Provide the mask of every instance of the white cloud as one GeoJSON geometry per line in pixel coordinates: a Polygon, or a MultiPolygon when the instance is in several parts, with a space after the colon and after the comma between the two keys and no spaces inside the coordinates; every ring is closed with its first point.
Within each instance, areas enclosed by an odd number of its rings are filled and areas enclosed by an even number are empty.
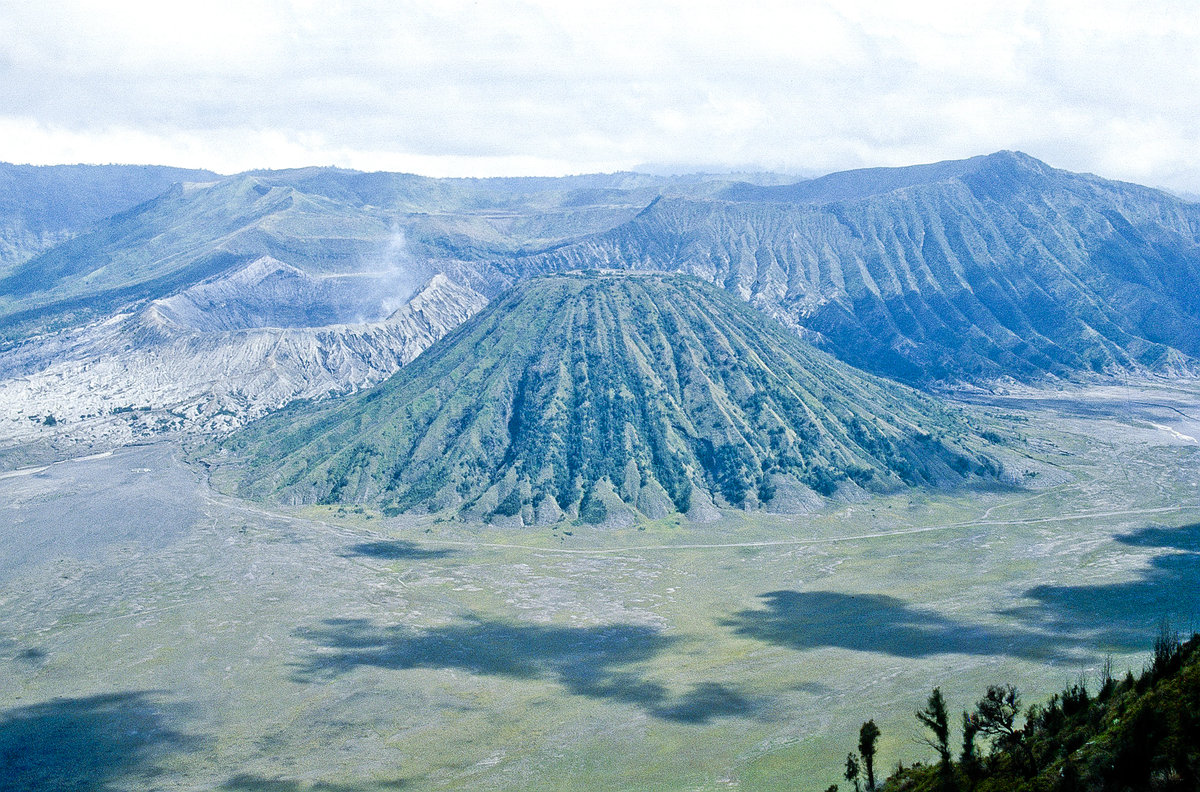
{"type": "Polygon", "coordinates": [[[0,0],[0,159],[15,161],[153,161],[223,170],[315,164],[447,174],[555,173],[624,168],[644,163],[812,170],[927,161],[1019,147],[1058,166],[1200,191],[1200,6],[1190,2],[919,2],[633,2],[338,2],[247,0],[199,5],[153,2],[69,2],[38,4],[0,0]]]}

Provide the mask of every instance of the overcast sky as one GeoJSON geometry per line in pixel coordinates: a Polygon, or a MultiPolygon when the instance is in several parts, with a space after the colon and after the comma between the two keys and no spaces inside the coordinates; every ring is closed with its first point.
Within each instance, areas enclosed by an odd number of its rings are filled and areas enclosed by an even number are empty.
{"type": "Polygon", "coordinates": [[[1003,149],[1020,149],[1060,167],[1200,193],[1200,2],[1193,0],[1002,2],[753,2],[617,2],[337,2],[333,0],[209,0],[205,3],[0,0],[0,160],[31,163],[124,162],[206,167],[222,172],[313,164],[443,175],[557,174],[653,167],[668,170],[766,169],[805,173],[956,158],[1003,149]]]}

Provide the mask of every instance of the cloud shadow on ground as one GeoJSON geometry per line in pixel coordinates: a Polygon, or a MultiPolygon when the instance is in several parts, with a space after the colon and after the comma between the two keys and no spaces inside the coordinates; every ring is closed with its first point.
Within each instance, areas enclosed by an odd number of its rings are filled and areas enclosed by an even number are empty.
{"type": "Polygon", "coordinates": [[[246,773],[239,773],[226,781],[219,789],[234,792],[380,792],[404,789],[407,784],[402,780],[375,782],[361,785],[323,782],[304,783],[299,781],[269,777],[246,773]]]}
{"type": "Polygon", "coordinates": [[[914,607],[902,599],[880,594],[848,594],[839,592],[779,590],[759,595],[766,607],[741,610],[721,623],[739,635],[798,650],[832,647],[910,658],[925,657],[938,654],[1009,655],[1041,659],[1047,656],[1047,647],[1040,647],[1046,638],[1030,631],[960,622],[932,611],[914,607]]]}
{"type": "Polygon", "coordinates": [[[1123,582],[1074,586],[1062,585],[1040,585],[1025,591],[1025,596],[1036,602],[1003,611],[1041,629],[1078,637],[1090,636],[1090,643],[1112,650],[1135,651],[1149,649],[1158,625],[1165,620],[1177,626],[1200,630],[1200,523],[1177,528],[1154,526],[1115,537],[1117,543],[1140,548],[1162,548],[1165,552],[1150,559],[1149,566],[1141,570],[1137,578],[1123,582]]]}
{"type": "Polygon", "coordinates": [[[552,680],[573,694],[637,706],[656,718],[687,724],[701,724],[720,717],[749,717],[762,710],[763,700],[742,693],[737,687],[715,682],[697,684],[683,694],[673,694],[664,684],[645,677],[636,666],[676,646],[679,641],[650,626],[621,624],[581,627],[516,623],[476,618],[419,632],[403,626],[379,626],[366,619],[337,619],[324,621],[319,628],[299,630],[298,634],[321,648],[297,666],[294,674],[299,681],[316,681],[366,666],[398,670],[452,668],[476,674],[524,680],[552,680]]]}
{"type": "Polygon", "coordinates": [[[35,647],[28,647],[18,652],[15,656],[16,660],[28,663],[35,664],[39,663],[46,659],[47,655],[45,651],[35,647]]]}
{"type": "Polygon", "coordinates": [[[427,549],[411,541],[395,539],[362,542],[350,546],[344,554],[346,557],[355,556],[365,556],[383,560],[427,560],[443,558],[453,555],[456,551],[447,549],[427,549]]]}
{"type": "Polygon", "coordinates": [[[1162,620],[1189,630],[1200,629],[1200,523],[1177,528],[1154,526],[1114,537],[1119,544],[1141,548],[1161,548],[1164,552],[1151,558],[1137,578],[1119,583],[1080,585],[1038,585],[1023,593],[1034,602],[996,611],[1009,625],[984,625],[961,621],[888,595],[785,590],[762,593],[764,607],[741,610],[721,623],[739,635],[798,650],[832,647],[912,658],[941,654],[1004,655],[1039,661],[1069,654],[1077,660],[1091,660],[1098,651],[1147,651],[1162,620]]]}
{"type": "Polygon", "coordinates": [[[158,705],[152,692],[134,691],[75,698],[60,698],[0,712],[0,791],[68,789],[80,792],[103,792],[135,786],[154,787],[153,778],[161,772],[158,762],[174,753],[199,750],[204,741],[176,730],[173,724],[180,720],[179,708],[158,705]]]}
{"type": "Polygon", "coordinates": [[[34,668],[47,661],[48,653],[39,647],[25,646],[11,639],[5,638],[0,638],[0,660],[5,660],[15,663],[19,666],[27,668],[34,668]]]}

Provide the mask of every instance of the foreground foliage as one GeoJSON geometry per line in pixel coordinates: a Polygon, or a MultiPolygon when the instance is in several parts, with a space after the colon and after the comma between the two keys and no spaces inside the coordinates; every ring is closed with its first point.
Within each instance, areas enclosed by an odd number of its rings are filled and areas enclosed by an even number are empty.
{"type": "MultiPolygon", "coordinates": [[[[1018,690],[1011,686],[991,686],[972,712],[963,714],[963,748],[957,761],[900,769],[880,787],[888,792],[919,792],[951,789],[978,792],[1123,792],[1127,790],[1196,790],[1200,781],[1200,634],[1183,644],[1165,635],[1156,642],[1154,660],[1136,679],[1131,673],[1119,681],[1104,673],[1099,690],[1093,696],[1082,682],[1073,685],[1044,704],[1032,706],[1022,715],[1018,690]],[[975,742],[980,736],[991,748],[981,754],[975,742]]],[[[943,734],[937,734],[937,742],[944,746],[943,734]]]]}

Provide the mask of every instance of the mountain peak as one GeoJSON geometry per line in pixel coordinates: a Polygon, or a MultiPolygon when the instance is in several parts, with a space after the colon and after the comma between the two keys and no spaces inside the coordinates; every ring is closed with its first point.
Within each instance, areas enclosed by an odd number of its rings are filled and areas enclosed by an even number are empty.
{"type": "Polygon", "coordinates": [[[1012,150],[1002,150],[982,157],[973,158],[963,162],[977,162],[979,166],[967,173],[978,173],[986,171],[1001,172],[1010,178],[1020,173],[1047,176],[1054,173],[1055,169],[1038,159],[1020,151],[1012,150]]]}
{"type": "Polygon", "coordinates": [[[1015,162],[1040,169],[1049,168],[1047,164],[1040,160],[1022,151],[1005,149],[997,151],[982,157],[982,159],[989,161],[1008,161],[1015,162]]]}
{"type": "Polygon", "coordinates": [[[960,179],[985,170],[1001,168],[1011,170],[1017,168],[1041,174],[1049,173],[1052,169],[1040,161],[1022,152],[1006,150],[959,160],[949,160],[926,164],[900,167],[877,167],[836,172],[790,185],[778,186],[761,186],[742,183],[728,188],[719,195],[725,200],[740,201],[770,201],[821,204],[858,200],[914,187],[960,179]]]}

